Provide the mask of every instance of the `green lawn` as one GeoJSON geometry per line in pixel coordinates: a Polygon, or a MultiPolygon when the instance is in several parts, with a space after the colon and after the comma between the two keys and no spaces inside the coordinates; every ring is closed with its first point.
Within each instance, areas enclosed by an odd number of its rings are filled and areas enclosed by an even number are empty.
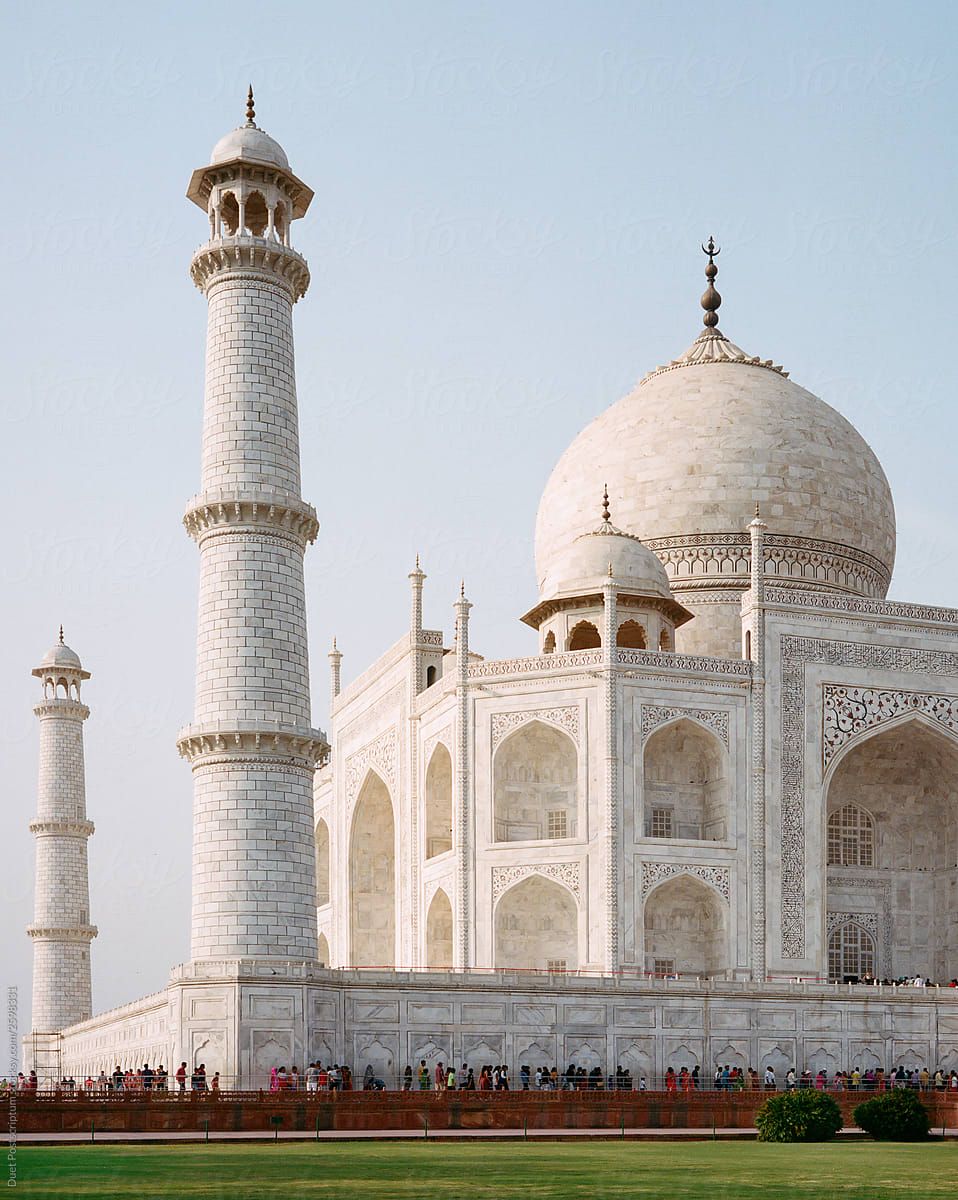
{"type": "Polygon", "coordinates": [[[668,1197],[682,1200],[760,1197],[764,1200],[815,1197],[883,1200],[887,1197],[954,1197],[958,1192],[958,1144],[884,1145],[866,1142],[804,1146],[765,1145],[756,1143],[620,1143],[605,1141],[580,1144],[535,1143],[455,1144],[364,1143],[232,1145],[18,1147],[18,1191],[35,1198],[122,1200],[160,1196],[232,1200],[279,1196],[414,1200],[419,1197],[503,1200],[518,1196],[545,1200],[568,1197],[668,1197]]]}

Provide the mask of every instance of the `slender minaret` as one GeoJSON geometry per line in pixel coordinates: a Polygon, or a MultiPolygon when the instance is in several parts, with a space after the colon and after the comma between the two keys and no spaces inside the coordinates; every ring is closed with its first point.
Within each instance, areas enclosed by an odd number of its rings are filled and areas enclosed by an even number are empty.
{"type": "MultiPolygon", "coordinates": [[[[36,839],[35,916],[27,931],[34,946],[33,994],[31,1026],[38,1059],[48,1047],[43,1038],[91,1016],[91,981],[90,944],[98,931],[89,921],[87,841],[95,827],[86,817],[83,726],[90,709],[80,701],[81,682],[91,678],[75,652],[64,643],[62,626],[58,641],[32,673],[42,681],[43,699],[33,709],[40,721],[40,755],[37,815],[29,826],[36,839]]],[[[36,1066],[42,1075],[42,1060],[36,1066]]]]}
{"type": "Polygon", "coordinates": [[[256,125],[251,89],[246,122],[215,145],[209,166],[194,171],[187,195],[208,214],[210,240],[193,254],[190,275],[209,303],[200,493],[189,502],[183,522],[201,551],[194,722],[178,738],[180,753],[192,763],[194,786],[191,959],[261,958],[316,961],[317,947],[313,777],[316,760],[326,749],[325,735],[311,727],[303,558],[319,527],[314,509],[300,497],[300,459],[291,308],[309,286],[309,267],[290,244],[290,221],[304,216],[313,194],[290,170],[284,149],[256,125]]]}

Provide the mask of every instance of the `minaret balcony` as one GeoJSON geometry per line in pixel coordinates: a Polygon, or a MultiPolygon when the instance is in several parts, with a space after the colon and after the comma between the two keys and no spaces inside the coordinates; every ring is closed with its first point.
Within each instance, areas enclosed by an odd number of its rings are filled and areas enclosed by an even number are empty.
{"type": "Polygon", "coordinates": [[[254,532],[268,532],[293,539],[302,546],[314,542],[320,528],[315,509],[296,495],[275,489],[264,488],[260,490],[209,489],[188,502],[183,522],[188,533],[198,543],[219,533],[254,532]]]}
{"type": "Polygon", "coordinates": [[[304,295],[310,282],[310,273],[305,258],[292,248],[275,239],[244,234],[211,239],[195,251],[190,268],[191,277],[198,288],[204,292],[216,278],[224,274],[241,275],[248,273],[282,282],[292,293],[294,302],[304,295]]]}
{"type": "Polygon", "coordinates": [[[30,832],[39,837],[46,836],[59,836],[87,838],[93,835],[95,828],[93,821],[82,819],[70,819],[42,818],[38,817],[31,821],[29,827],[30,832]]]}
{"type": "Polygon", "coordinates": [[[98,934],[98,929],[95,925],[83,924],[68,926],[61,926],[31,925],[27,927],[27,935],[34,939],[61,942],[90,943],[98,934]]]}
{"type": "Polygon", "coordinates": [[[283,726],[264,721],[232,721],[228,722],[209,722],[183,727],[177,737],[177,747],[181,757],[196,765],[220,762],[253,760],[291,763],[312,768],[328,754],[329,746],[326,735],[322,730],[307,727],[283,726]]]}

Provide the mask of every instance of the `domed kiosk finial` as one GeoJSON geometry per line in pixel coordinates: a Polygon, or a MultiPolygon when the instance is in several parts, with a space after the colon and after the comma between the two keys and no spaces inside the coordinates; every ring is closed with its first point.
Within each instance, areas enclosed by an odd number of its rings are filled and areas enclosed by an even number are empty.
{"type": "Polygon", "coordinates": [[[246,125],[249,127],[255,127],[254,117],[255,118],[254,100],[252,84],[249,85],[246,107],[246,125]]]}
{"type": "Polygon", "coordinates": [[[609,497],[607,485],[605,483],[603,494],[603,503],[602,520],[609,523],[611,519],[609,503],[609,497]]]}
{"type": "Polygon", "coordinates": [[[714,281],[717,276],[718,268],[714,260],[720,254],[720,248],[715,245],[714,239],[711,235],[707,244],[702,245],[703,252],[708,255],[708,263],[705,269],[705,274],[708,281],[708,286],[701,298],[701,306],[706,311],[702,321],[707,329],[716,328],[719,320],[717,311],[723,300],[714,286],[714,281]]]}
{"type": "Polygon", "coordinates": [[[64,631],[62,622],[59,627],[59,645],[64,645],[64,631]]]}

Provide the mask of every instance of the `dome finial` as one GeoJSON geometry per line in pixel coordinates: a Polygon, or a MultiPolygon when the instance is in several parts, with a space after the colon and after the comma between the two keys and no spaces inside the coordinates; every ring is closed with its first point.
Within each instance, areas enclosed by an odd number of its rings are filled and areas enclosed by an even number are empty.
{"type": "Polygon", "coordinates": [[[64,631],[62,622],[59,627],[59,644],[64,646],[64,631]]]}
{"type": "Polygon", "coordinates": [[[718,324],[718,316],[717,311],[722,302],[722,298],[713,285],[719,269],[713,260],[720,254],[720,248],[715,245],[714,239],[711,235],[707,244],[702,245],[703,252],[708,255],[708,263],[705,269],[705,274],[708,281],[708,286],[701,298],[701,305],[705,312],[703,322],[706,328],[715,328],[718,324]]]}
{"type": "Polygon", "coordinates": [[[247,126],[251,127],[255,127],[254,119],[255,115],[253,91],[251,82],[249,86],[246,107],[247,126]]]}
{"type": "Polygon", "coordinates": [[[755,506],[754,515],[756,519],[760,519],[760,505],[759,501],[756,501],[755,506]]]}
{"type": "Polygon", "coordinates": [[[609,522],[611,518],[610,514],[608,489],[605,483],[603,494],[603,503],[602,520],[605,522],[609,522]]]}

